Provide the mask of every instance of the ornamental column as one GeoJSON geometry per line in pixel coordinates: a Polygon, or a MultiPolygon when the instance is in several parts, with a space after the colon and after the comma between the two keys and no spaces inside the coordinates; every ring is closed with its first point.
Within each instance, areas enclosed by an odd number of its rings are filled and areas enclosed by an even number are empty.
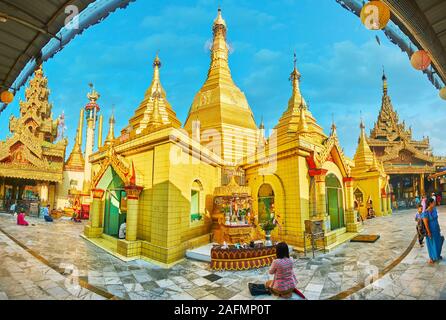
{"type": "Polygon", "coordinates": [[[90,187],[91,179],[91,174],[92,166],[88,158],[93,154],[94,145],[95,145],[94,141],[96,124],[100,108],[96,101],[100,98],[100,94],[95,90],[92,84],[90,84],[92,91],[87,94],[89,101],[85,108],[86,118],[87,122],[86,137],[85,156],[84,177],[83,191],[88,191],[90,187]]]}
{"type": "Polygon", "coordinates": [[[100,220],[102,199],[105,192],[103,189],[92,189],[93,199],[92,206],[90,212],[90,219],[91,227],[94,228],[99,228],[101,227],[100,220]]]}
{"type": "Polygon", "coordinates": [[[347,232],[359,232],[361,228],[361,224],[357,222],[356,214],[354,208],[354,198],[353,181],[353,177],[346,177],[343,179],[345,190],[346,211],[345,209],[346,226],[347,232]]]}
{"type": "Polygon", "coordinates": [[[421,174],[420,175],[420,200],[421,198],[425,193],[425,177],[423,173],[421,174]]]}
{"type": "Polygon", "coordinates": [[[138,186],[134,185],[125,186],[125,190],[127,194],[127,205],[126,228],[126,241],[136,241],[137,239],[138,213],[139,215],[139,198],[143,187],[138,186]]]}
{"type": "Polygon", "coordinates": [[[326,200],[326,175],[328,171],[324,169],[315,169],[310,171],[310,176],[313,176],[315,180],[316,204],[316,215],[318,220],[323,220],[324,224],[325,231],[328,232],[330,231],[328,226],[326,223],[328,219],[327,215],[326,200]]]}

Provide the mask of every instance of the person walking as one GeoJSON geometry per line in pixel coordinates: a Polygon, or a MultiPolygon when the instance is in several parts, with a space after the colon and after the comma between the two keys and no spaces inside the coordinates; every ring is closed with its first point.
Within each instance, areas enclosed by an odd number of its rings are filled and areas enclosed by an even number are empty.
{"type": "Polygon", "coordinates": [[[437,261],[442,259],[441,253],[444,240],[444,238],[441,234],[441,230],[438,221],[438,215],[437,211],[435,207],[435,200],[431,198],[428,202],[427,209],[422,213],[421,217],[423,220],[427,235],[426,244],[430,258],[429,263],[432,264],[437,261]]]}
{"type": "Polygon", "coordinates": [[[420,247],[423,247],[424,245],[424,239],[426,235],[426,228],[425,230],[423,219],[421,218],[423,211],[422,205],[420,204],[418,204],[417,208],[417,212],[415,216],[416,225],[416,229],[419,243],[420,247]]]}

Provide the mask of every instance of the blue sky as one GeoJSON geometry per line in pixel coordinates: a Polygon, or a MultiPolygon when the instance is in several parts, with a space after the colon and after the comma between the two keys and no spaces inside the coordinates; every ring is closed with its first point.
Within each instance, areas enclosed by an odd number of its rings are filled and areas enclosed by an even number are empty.
{"type": "MultiPolygon", "coordinates": [[[[292,70],[293,52],[297,53],[299,70],[302,74],[301,89],[317,121],[329,132],[333,113],[341,143],[348,156],[353,156],[358,141],[360,110],[369,131],[376,120],[381,103],[382,87],[381,81],[382,65],[385,65],[389,83],[389,91],[395,108],[408,125],[412,125],[415,138],[421,139],[423,135],[429,135],[436,154],[446,155],[446,141],[443,141],[442,119],[446,118],[446,105],[438,96],[438,92],[421,72],[412,69],[407,56],[387,40],[382,32],[368,31],[358,18],[344,9],[333,0],[321,0],[317,6],[314,0],[230,0],[164,1],[138,0],[124,10],[119,10],[101,23],[90,28],[44,65],[51,92],[50,100],[54,105],[53,111],[56,116],[65,110],[70,143],[67,152],[71,152],[78,119],[79,109],[87,103],[88,83],[93,82],[101,95],[99,103],[107,120],[114,104],[118,131],[125,126],[142,99],[152,77],[152,61],[158,49],[163,63],[161,75],[169,100],[182,124],[186,119],[187,113],[195,95],[205,81],[210,59],[207,44],[212,37],[211,27],[219,4],[228,25],[228,40],[233,50],[229,60],[234,81],[245,93],[258,123],[263,115],[267,128],[273,128],[286,108],[291,92],[288,76],[292,70]],[[381,47],[375,40],[376,33],[381,38],[381,47]]],[[[0,124],[6,129],[10,114],[18,115],[18,98],[0,116],[0,124]]],[[[23,99],[23,88],[17,96],[23,99]]],[[[2,131],[0,138],[4,138],[7,133],[2,131]]]]}

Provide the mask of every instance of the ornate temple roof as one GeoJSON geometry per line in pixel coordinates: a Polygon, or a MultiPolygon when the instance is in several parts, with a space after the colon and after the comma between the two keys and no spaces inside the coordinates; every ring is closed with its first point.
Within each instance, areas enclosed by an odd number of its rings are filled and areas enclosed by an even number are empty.
{"type": "Polygon", "coordinates": [[[61,182],[62,178],[62,172],[64,163],[65,151],[67,144],[66,138],[55,142],[57,135],[57,121],[52,120],[52,106],[48,101],[50,91],[47,86],[48,81],[44,74],[41,66],[39,66],[25,91],[25,101],[20,101],[20,118],[10,117],[9,127],[12,135],[5,140],[7,141],[0,142],[0,176],[61,182]]]}
{"type": "Polygon", "coordinates": [[[388,91],[388,84],[387,77],[384,72],[382,79],[383,81],[383,92],[381,108],[378,117],[367,141],[370,147],[379,160],[383,162],[387,173],[427,173],[434,172],[437,166],[442,166],[446,163],[445,158],[433,156],[428,136],[419,141],[412,138],[412,128],[407,129],[404,121],[400,122],[397,112],[394,109],[388,91]]]}
{"type": "Polygon", "coordinates": [[[177,128],[181,127],[181,124],[167,99],[166,93],[161,83],[160,76],[161,61],[157,55],[153,63],[154,72],[153,73],[153,78],[150,86],[146,92],[143,100],[140,105],[136,110],[133,117],[129,120],[130,126],[130,130],[139,135],[144,129],[150,130],[163,126],[171,126],[177,128]]]}
{"type": "Polygon", "coordinates": [[[227,32],[227,26],[219,8],[218,15],[213,24],[213,42],[211,52],[211,62],[206,81],[200,90],[196,95],[189,111],[185,125],[185,129],[190,132],[192,131],[192,122],[199,120],[201,129],[212,128],[219,128],[223,125],[234,126],[256,130],[258,129],[253,116],[251,109],[243,92],[234,84],[228,62],[229,50],[226,40],[227,32]]]}
{"type": "Polygon", "coordinates": [[[388,94],[388,82],[385,73],[383,73],[383,91],[381,108],[379,113],[377,122],[375,122],[374,127],[371,131],[369,142],[372,145],[379,144],[385,141],[406,140],[415,142],[424,149],[429,149],[429,142],[426,138],[421,141],[416,141],[412,139],[412,129],[410,128],[406,129],[405,122],[400,123],[397,112],[394,110],[391,98],[388,94]]]}

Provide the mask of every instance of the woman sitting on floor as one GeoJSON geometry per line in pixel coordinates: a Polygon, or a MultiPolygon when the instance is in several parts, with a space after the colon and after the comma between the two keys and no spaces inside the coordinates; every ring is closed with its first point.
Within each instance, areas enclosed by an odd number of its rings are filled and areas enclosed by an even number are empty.
{"type": "Polygon", "coordinates": [[[270,274],[274,275],[274,280],[266,281],[266,287],[274,294],[284,298],[291,298],[292,294],[296,287],[297,281],[293,269],[293,260],[289,256],[289,250],[288,245],[284,242],[280,242],[276,247],[276,251],[277,259],[273,261],[269,273],[270,274]]]}
{"type": "Polygon", "coordinates": [[[25,213],[23,209],[22,208],[17,216],[17,224],[23,226],[27,226],[29,225],[27,221],[25,219],[25,213]]]}

